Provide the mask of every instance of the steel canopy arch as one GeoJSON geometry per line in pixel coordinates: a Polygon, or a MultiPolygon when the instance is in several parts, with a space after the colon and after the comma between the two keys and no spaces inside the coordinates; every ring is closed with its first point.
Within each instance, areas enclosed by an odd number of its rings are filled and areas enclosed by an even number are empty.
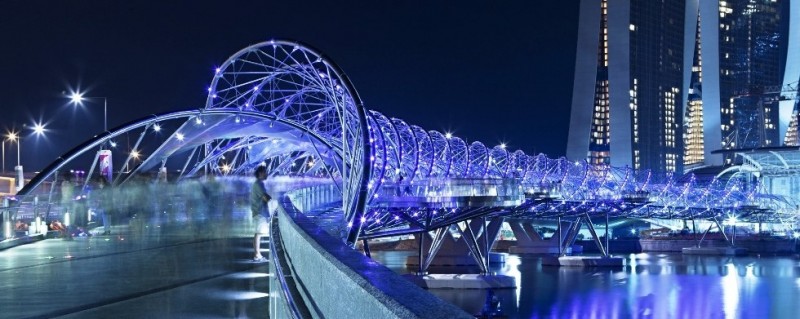
{"type": "Polygon", "coordinates": [[[373,169],[370,158],[373,154],[368,125],[368,115],[361,99],[350,80],[338,65],[318,50],[298,41],[276,39],[249,46],[235,53],[215,70],[212,82],[208,89],[205,109],[257,110],[298,124],[328,140],[330,144],[339,145],[342,161],[340,166],[335,167],[341,177],[343,197],[343,212],[349,229],[346,240],[352,247],[357,240],[362,224],[361,220],[369,200],[369,183],[372,178],[373,169]]]}
{"type": "MultiPolygon", "coordinates": [[[[206,115],[225,115],[249,117],[265,121],[280,121],[273,116],[259,112],[251,111],[243,111],[223,109],[215,110],[191,109],[193,110],[176,111],[150,115],[142,118],[125,123],[110,130],[97,135],[91,139],[75,147],[59,157],[35,176],[17,193],[23,196],[30,193],[46,180],[70,162],[80,156],[98,147],[112,139],[128,132],[164,121],[186,118],[189,120],[196,117],[206,115]]],[[[307,132],[312,137],[332,149],[337,147],[329,143],[313,132],[307,132]]],[[[282,123],[297,129],[302,128],[292,123],[282,123]]]]}

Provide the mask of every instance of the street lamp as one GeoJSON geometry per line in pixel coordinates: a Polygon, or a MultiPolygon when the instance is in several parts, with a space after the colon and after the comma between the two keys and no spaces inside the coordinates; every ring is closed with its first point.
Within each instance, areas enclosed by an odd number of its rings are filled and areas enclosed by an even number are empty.
{"type": "Polygon", "coordinates": [[[82,93],[77,91],[72,93],[69,97],[71,101],[74,105],[83,105],[83,102],[87,100],[98,99],[102,99],[104,107],[104,131],[108,131],[107,120],[107,97],[87,97],[82,93]]]}
{"type": "Polygon", "coordinates": [[[15,141],[17,144],[17,166],[21,165],[20,164],[20,151],[19,140],[18,140],[20,137],[17,133],[12,131],[13,132],[8,133],[7,137],[7,141],[14,143],[15,141]]]}
{"type": "Polygon", "coordinates": [[[44,124],[40,123],[35,123],[33,129],[33,130],[35,134],[40,136],[44,134],[45,130],[45,128],[44,124]]]}
{"type": "Polygon", "coordinates": [[[21,135],[16,132],[11,132],[6,136],[10,142],[16,142],[17,146],[17,166],[15,166],[15,170],[17,173],[17,180],[18,178],[17,187],[18,192],[23,186],[24,181],[23,178],[23,172],[22,167],[20,163],[21,135]]]}
{"type": "Polygon", "coordinates": [[[13,142],[17,139],[17,135],[16,133],[12,131],[13,132],[7,132],[5,138],[2,142],[2,172],[5,173],[5,146],[6,142],[13,142]]]}

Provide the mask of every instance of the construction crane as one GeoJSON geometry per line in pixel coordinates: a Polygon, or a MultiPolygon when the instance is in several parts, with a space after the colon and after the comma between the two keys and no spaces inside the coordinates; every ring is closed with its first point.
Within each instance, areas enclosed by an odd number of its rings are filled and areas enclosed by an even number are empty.
{"type": "Polygon", "coordinates": [[[791,100],[794,101],[792,115],[784,140],[785,146],[800,146],[800,134],[798,134],[798,127],[799,121],[798,117],[800,114],[798,108],[800,105],[800,101],[797,94],[798,84],[799,80],[795,82],[790,83],[782,87],[778,93],[779,95],[779,101],[787,101],[791,100]]]}
{"type": "MultiPolygon", "coordinates": [[[[798,136],[798,127],[797,90],[799,81],[780,86],[756,86],[737,92],[730,99],[735,100],[750,98],[755,98],[757,113],[755,117],[750,117],[748,121],[756,121],[755,125],[747,125],[747,118],[744,120],[740,118],[735,122],[739,127],[730,132],[728,136],[722,140],[726,141],[725,149],[757,147],[771,146],[785,144],[788,146],[800,146],[800,140],[798,136]],[[778,123],[768,123],[772,126],[768,128],[767,109],[766,105],[776,104],[782,101],[795,101],[793,108],[791,120],[785,136],[778,136],[776,141],[772,141],[767,138],[767,129],[776,129],[774,125],[781,125],[778,123]],[[751,133],[756,134],[752,129],[747,130],[747,126],[757,129],[758,138],[757,145],[753,145],[752,141],[748,142],[751,133]],[[780,141],[781,137],[785,140],[780,141]]],[[[774,112],[779,112],[779,108],[775,108],[774,112]]],[[[773,116],[772,121],[776,120],[773,116]]]]}

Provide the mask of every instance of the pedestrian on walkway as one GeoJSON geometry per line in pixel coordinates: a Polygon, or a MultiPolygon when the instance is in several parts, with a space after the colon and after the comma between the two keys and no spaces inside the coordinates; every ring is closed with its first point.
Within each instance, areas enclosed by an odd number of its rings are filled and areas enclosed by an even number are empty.
{"type": "Polygon", "coordinates": [[[97,185],[92,194],[94,198],[95,206],[96,210],[101,214],[104,228],[103,235],[111,235],[110,229],[111,223],[110,215],[111,205],[113,201],[111,197],[113,193],[105,176],[100,176],[97,180],[97,185]]]}
{"type": "Polygon", "coordinates": [[[61,183],[60,188],[62,215],[64,220],[64,224],[68,226],[73,224],[72,221],[75,213],[73,209],[74,197],[74,186],[72,182],[72,178],[71,173],[63,173],[63,180],[61,183]]]}
{"type": "Polygon", "coordinates": [[[250,200],[251,211],[255,225],[254,246],[254,262],[263,262],[267,260],[261,255],[260,251],[261,237],[267,235],[269,232],[269,226],[268,222],[270,213],[267,209],[271,197],[267,192],[264,183],[267,177],[267,171],[265,166],[258,166],[255,171],[255,175],[256,179],[251,187],[250,200]]]}

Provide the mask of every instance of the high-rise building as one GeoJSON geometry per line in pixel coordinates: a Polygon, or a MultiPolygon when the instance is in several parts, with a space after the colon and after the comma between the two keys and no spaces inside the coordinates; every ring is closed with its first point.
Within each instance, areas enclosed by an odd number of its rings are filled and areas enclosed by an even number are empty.
{"type": "Polygon", "coordinates": [[[714,1],[582,0],[581,5],[575,75],[567,156],[572,159],[650,170],[660,177],[673,172],[681,173],[684,166],[722,165],[724,157],[714,150],[783,145],[797,133],[788,129],[796,103],[782,99],[781,90],[800,79],[800,24],[800,0],[740,0],[714,1]]]}
{"type": "Polygon", "coordinates": [[[693,51],[693,59],[687,98],[686,108],[684,108],[684,127],[683,131],[684,145],[684,154],[683,159],[685,169],[702,166],[704,162],[703,114],[702,89],[702,58],[700,54],[702,46],[699,18],[698,20],[695,36],[695,45],[693,51]]]}
{"type": "Polygon", "coordinates": [[[781,10],[782,2],[770,0],[728,0],[719,2],[719,65],[721,113],[722,145],[724,149],[751,148],[769,146],[778,146],[782,144],[779,134],[778,102],[779,90],[768,88],[780,88],[782,84],[782,66],[785,59],[781,52],[786,47],[784,43],[788,30],[781,30],[781,10]]]}
{"type": "Polygon", "coordinates": [[[593,163],[608,163],[614,166],[629,166],[639,169],[649,169],[662,176],[670,172],[682,172],[683,139],[681,138],[683,101],[684,19],[686,9],[684,1],[650,1],[642,0],[616,1],[600,0],[581,2],[576,68],[567,156],[573,159],[588,159],[593,163]]]}

